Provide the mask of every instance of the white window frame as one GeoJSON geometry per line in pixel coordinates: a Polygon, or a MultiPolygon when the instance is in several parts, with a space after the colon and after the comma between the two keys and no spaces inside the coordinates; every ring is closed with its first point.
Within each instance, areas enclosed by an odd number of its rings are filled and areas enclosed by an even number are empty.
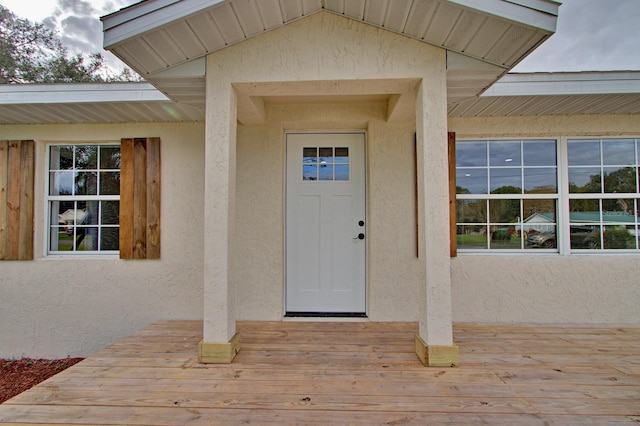
{"type": "MultiPolygon", "coordinates": [[[[51,156],[51,148],[58,146],[83,146],[120,147],[120,141],[107,141],[96,142],[88,141],[73,141],[55,142],[47,143],[45,147],[45,185],[44,189],[45,195],[45,216],[44,255],[47,257],[71,257],[75,258],[84,256],[95,257],[117,257],[119,254],[119,250],[81,250],[77,251],[71,250],[51,250],[51,228],[56,225],[52,223],[52,203],[56,201],[120,201],[120,194],[116,195],[50,195],[51,156]]],[[[100,159],[98,155],[98,164],[97,168],[98,172],[103,171],[119,171],[122,169],[101,169],[99,163],[100,159]]],[[[96,225],[99,236],[102,225],[96,225]]],[[[98,248],[100,243],[98,240],[98,248]]],[[[120,225],[118,222],[118,229],[120,225]]]]}
{"type": "MultiPolygon", "coordinates": [[[[556,231],[556,240],[558,236],[560,226],[559,216],[560,204],[560,188],[561,182],[559,166],[558,165],[560,138],[556,137],[496,138],[487,137],[489,138],[472,138],[456,139],[456,142],[496,142],[503,141],[507,142],[511,141],[516,142],[539,141],[555,141],[556,145],[556,172],[557,190],[555,193],[539,194],[527,194],[523,192],[518,194],[491,194],[490,192],[486,194],[456,194],[456,201],[465,199],[476,200],[480,199],[487,201],[487,209],[489,209],[489,201],[502,199],[511,200],[554,199],[556,204],[556,217],[555,221],[556,231]]],[[[527,248],[523,236],[522,248],[518,249],[493,249],[489,248],[479,249],[466,249],[458,247],[458,252],[462,254],[489,254],[493,255],[508,254],[551,254],[558,253],[559,249],[557,248],[560,242],[556,241],[556,248],[547,249],[545,248],[527,248]]],[[[487,239],[491,238],[491,222],[487,222],[487,239]]],[[[525,167],[521,160],[520,168],[524,171],[525,167]]],[[[490,169],[490,165],[487,162],[487,173],[490,169]]],[[[455,166],[457,166],[457,157],[456,162],[455,166]]],[[[492,225],[499,225],[495,223],[492,225]]]]}
{"type": "MultiPolygon", "coordinates": [[[[518,249],[514,250],[500,249],[466,249],[458,247],[458,253],[462,255],[554,255],[640,255],[640,241],[636,249],[611,249],[599,248],[593,249],[571,248],[570,233],[571,226],[570,215],[570,199],[605,199],[630,198],[636,200],[636,218],[640,209],[640,173],[637,178],[638,193],[593,193],[577,194],[569,192],[568,144],[570,140],[590,140],[594,141],[611,140],[626,140],[631,139],[636,141],[636,160],[640,149],[640,135],[626,135],[606,136],[601,135],[557,136],[514,138],[494,138],[490,137],[457,139],[456,142],[488,141],[499,141],[556,140],[557,176],[558,192],[554,194],[456,194],[456,200],[463,199],[543,199],[555,198],[557,202],[556,209],[556,249],[518,249]]],[[[640,218],[635,221],[636,233],[640,233],[640,218]]],[[[604,226],[605,222],[601,219],[599,225],[604,226]]]]}

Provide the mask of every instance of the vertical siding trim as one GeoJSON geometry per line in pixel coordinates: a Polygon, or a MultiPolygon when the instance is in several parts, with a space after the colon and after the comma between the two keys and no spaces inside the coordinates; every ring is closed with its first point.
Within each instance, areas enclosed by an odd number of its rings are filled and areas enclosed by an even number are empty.
{"type": "Polygon", "coordinates": [[[0,260],[33,260],[33,224],[34,196],[34,141],[1,141],[0,146],[0,190],[0,260]]]}
{"type": "Polygon", "coordinates": [[[133,151],[133,139],[122,139],[121,144],[120,198],[119,231],[119,251],[121,259],[133,259],[133,247],[132,243],[133,237],[133,201],[134,191],[133,186],[134,176],[133,172],[134,168],[133,162],[134,158],[133,151]]]}
{"type": "Polygon", "coordinates": [[[146,254],[148,259],[156,259],[160,258],[160,218],[160,200],[161,196],[160,177],[161,168],[160,165],[160,138],[149,138],[147,141],[147,160],[146,179],[147,189],[146,193],[147,197],[146,201],[147,203],[146,209],[147,213],[146,228],[147,241],[146,254]]]}
{"type": "Polygon", "coordinates": [[[457,228],[456,224],[457,220],[456,201],[456,151],[455,147],[456,141],[456,137],[455,132],[448,132],[448,157],[449,169],[448,167],[449,175],[449,201],[450,209],[449,213],[450,217],[450,257],[457,257],[457,228]]]}

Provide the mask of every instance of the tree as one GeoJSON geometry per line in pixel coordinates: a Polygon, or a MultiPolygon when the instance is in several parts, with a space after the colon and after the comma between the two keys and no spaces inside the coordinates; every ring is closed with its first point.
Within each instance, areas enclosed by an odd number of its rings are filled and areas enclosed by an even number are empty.
{"type": "Polygon", "coordinates": [[[127,67],[118,74],[114,75],[109,73],[104,64],[104,59],[100,53],[91,53],[87,59],[82,54],[70,55],[67,49],[62,44],[56,33],[41,23],[36,23],[18,17],[8,9],[0,4],[0,84],[25,83],[89,82],[96,81],[125,81],[138,80],[127,67]]]}

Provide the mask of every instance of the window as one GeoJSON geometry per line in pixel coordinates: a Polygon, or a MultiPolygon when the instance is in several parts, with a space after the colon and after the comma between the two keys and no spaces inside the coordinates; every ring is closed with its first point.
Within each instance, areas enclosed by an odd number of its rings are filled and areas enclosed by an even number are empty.
{"type": "Polygon", "coordinates": [[[465,141],[456,143],[457,240],[459,250],[509,250],[552,249],[556,247],[558,185],[556,140],[493,140],[489,141],[465,141]],[[539,241],[530,237],[544,235],[545,239],[539,241]]]}
{"type": "Polygon", "coordinates": [[[638,250],[638,225],[640,193],[638,186],[638,179],[640,168],[640,139],[568,139],[567,144],[569,215],[570,229],[570,250],[638,250]]]}
{"type": "Polygon", "coordinates": [[[303,147],[303,180],[308,181],[349,181],[349,147],[303,147]]]}
{"type": "Polygon", "coordinates": [[[47,198],[49,225],[48,242],[48,254],[88,253],[118,253],[119,245],[120,175],[120,144],[101,145],[87,144],[85,145],[52,145],[48,147],[48,187],[47,198]]]}
{"type": "Polygon", "coordinates": [[[628,138],[605,139],[587,138],[570,138],[566,140],[473,140],[456,142],[456,222],[457,246],[460,251],[583,252],[640,252],[639,234],[640,218],[640,139],[628,138]]]}

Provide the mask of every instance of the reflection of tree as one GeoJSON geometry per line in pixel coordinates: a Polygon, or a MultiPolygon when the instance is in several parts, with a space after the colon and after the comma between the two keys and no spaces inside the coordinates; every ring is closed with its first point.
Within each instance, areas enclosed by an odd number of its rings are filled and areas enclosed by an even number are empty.
{"type": "MultiPolygon", "coordinates": [[[[624,167],[609,173],[605,173],[604,180],[604,192],[609,193],[636,193],[636,173],[635,168],[629,167],[624,167]]],[[[602,193],[602,176],[600,173],[591,175],[588,182],[582,186],[578,186],[573,182],[569,182],[569,189],[571,193],[593,193],[598,194],[602,193]]],[[[633,203],[629,203],[623,199],[616,199],[614,200],[603,200],[603,209],[609,211],[622,211],[630,215],[634,214],[634,208],[633,203]]],[[[593,211],[599,211],[599,206],[597,200],[589,199],[573,199],[571,202],[571,211],[580,211],[584,212],[593,211]]]]}

